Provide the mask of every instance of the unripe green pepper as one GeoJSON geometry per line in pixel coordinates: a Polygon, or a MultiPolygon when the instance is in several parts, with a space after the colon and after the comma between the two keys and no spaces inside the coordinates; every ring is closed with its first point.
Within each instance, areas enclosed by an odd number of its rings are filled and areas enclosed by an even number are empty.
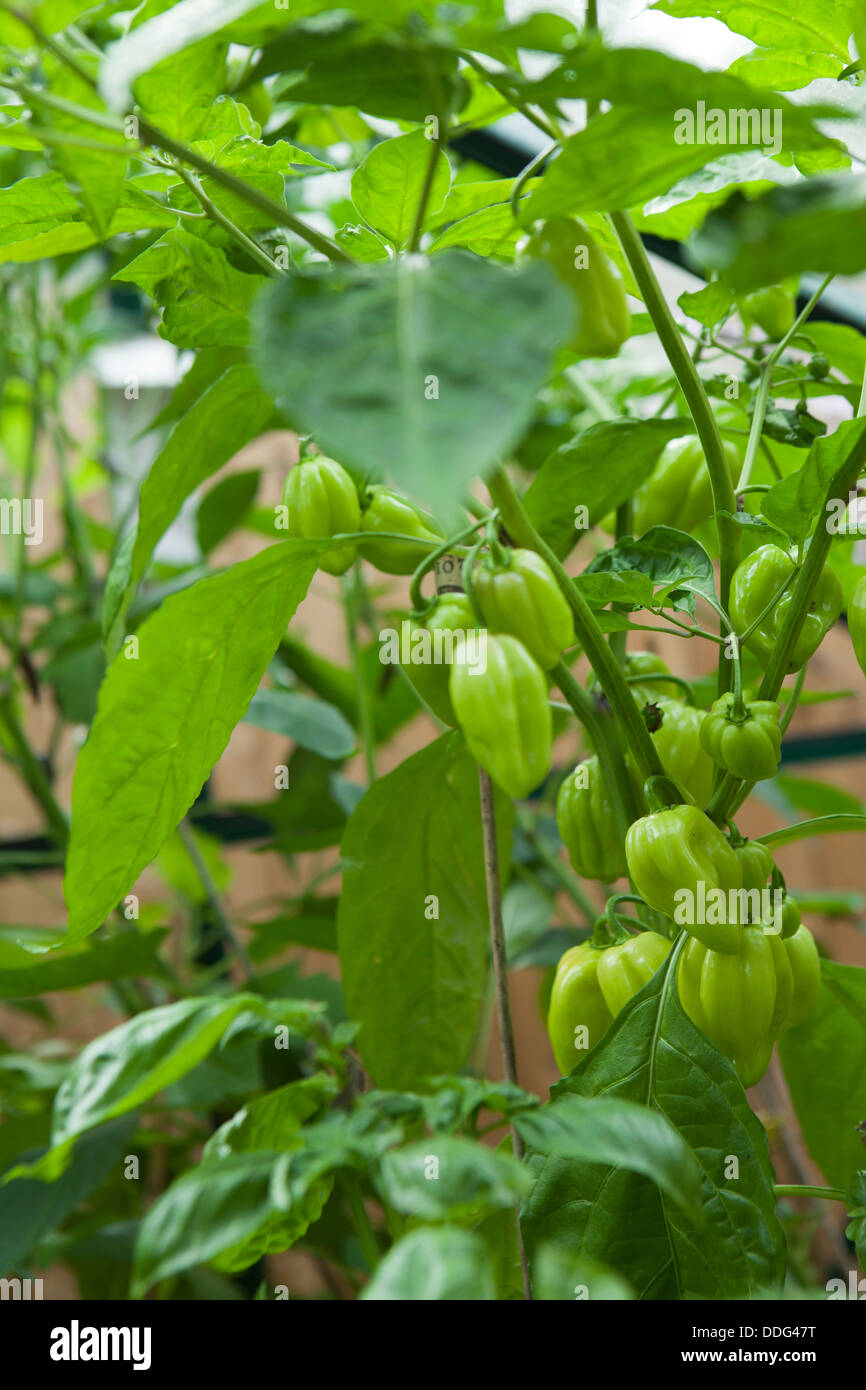
{"type": "Polygon", "coordinates": [[[803,924],[792,936],[781,943],[788,956],[793,976],[793,996],[791,1006],[784,1024],[784,1029],[791,1028],[805,1021],[817,1005],[821,984],[820,959],[815,941],[810,931],[803,924]]]}
{"type": "Polygon", "coordinates": [[[446,593],[436,597],[424,613],[410,615],[410,636],[414,643],[416,634],[426,629],[431,635],[431,653],[435,654],[437,641],[442,648],[443,661],[413,662],[404,665],[403,670],[429,707],[445,723],[454,726],[458,723],[449,694],[449,679],[459,639],[477,628],[477,621],[469,599],[462,593],[446,593]],[[447,638],[448,633],[461,635],[457,640],[447,638]],[[438,639],[436,633],[444,634],[438,639]]]}
{"type": "Polygon", "coordinates": [[[489,775],[513,798],[524,798],[545,778],[550,769],[552,745],[552,720],[546,679],[541,669],[520,641],[509,635],[487,633],[484,660],[478,663],[462,662],[452,665],[449,678],[449,692],[454,711],[472,754],[489,775]]]}
{"type": "MultiPolygon", "coordinates": [[[[741,562],[733,575],[730,593],[730,616],[737,632],[742,634],[756,621],[786,580],[794,573],[794,563],[786,552],[770,543],[754,551],[741,562]]],[[[816,586],[787,670],[789,675],[800,669],[814,653],[842,610],[843,596],[839,580],[831,569],[825,566],[816,586]]],[[[782,633],[795,586],[792,582],[774,606],[761,621],[745,644],[765,666],[769,665],[782,633]]]]}
{"type": "Polygon", "coordinates": [[[742,885],[745,890],[763,890],[774,868],[774,861],[770,850],[763,844],[758,841],[747,841],[734,848],[734,852],[742,867],[743,881],[742,885]]]}
{"type": "Polygon", "coordinates": [[[626,866],[623,839],[608,788],[600,769],[598,758],[594,756],[580,764],[561,784],[556,803],[556,815],[559,832],[566,846],[571,864],[580,877],[610,883],[626,874],[626,866]]]}
{"type": "Polygon", "coordinates": [[[576,354],[589,357],[609,357],[615,355],[630,333],[630,318],[624,286],[619,273],[598,245],[587,227],[576,218],[554,217],[529,238],[526,248],[527,255],[545,260],[573,297],[576,313],[575,334],[566,346],[576,354]]]}
{"type": "MultiPolygon", "coordinates": [[[[285,483],[282,499],[288,510],[288,531],[290,536],[311,539],[325,538],[336,534],[358,532],[360,525],[360,506],[354,481],[340,464],[323,455],[302,460],[292,468],[285,483]]],[[[333,575],[341,575],[353,564],[357,549],[356,544],[347,544],[324,553],[319,562],[320,568],[333,575]]]]}
{"type": "Polygon", "coordinates": [[[557,664],[564,648],[574,643],[574,626],[570,607],[545,560],[532,550],[499,548],[498,556],[486,555],[472,569],[472,586],[483,618],[492,632],[507,633],[519,639],[541,667],[547,671],[557,664]]]}
{"type": "Polygon", "coordinates": [[[856,584],[853,590],[847,606],[847,620],[849,632],[855,657],[862,671],[866,676],[866,574],[856,584]]]}
{"type": "Polygon", "coordinates": [[[667,699],[656,701],[662,720],[660,727],[651,734],[664,767],[671,776],[686,789],[700,808],[708,803],[712,793],[714,774],[714,763],[702,744],[701,733],[705,718],[705,714],[692,706],[667,699]]]}
{"type": "Polygon", "coordinates": [[[756,323],[766,334],[771,341],[777,342],[786,334],[793,324],[796,310],[796,301],[792,293],[780,285],[765,287],[743,296],[739,301],[742,319],[747,327],[752,323],[756,323]]]}
{"type": "Polygon", "coordinates": [[[797,934],[801,925],[801,915],[799,907],[794,899],[785,894],[783,900],[781,915],[782,919],[781,925],[780,938],[784,941],[791,939],[797,934]]]}
{"type": "Polygon", "coordinates": [[[567,950],[557,965],[547,1018],[547,1026],[556,1062],[562,1075],[567,1075],[585,1053],[599,1042],[613,1020],[598,983],[598,965],[603,952],[584,942],[567,950]]]}
{"type": "MultiPolygon", "coordinates": [[[[703,448],[694,435],[673,439],[664,448],[653,472],[636,490],[633,501],[633,527],[635,536],[640,536],[655,525],[665,525],[688,533],[713,514],[713,493],[703,448]]],[[[725,459],[732,482],[737,480],[741,460],[736,448],[726,440],[723,445],[725,459]]]]}
{"type": "Polygon", "coordinates": [[[672,942],[654,931],[646,931],[620,944],[612,946],[600,952],[601,959],[598,964],[598,982],[605,1001],[611,1013],[615,1016],[622,1010],[632,997],[646,985],[669,953],[672,942]]]}
{"type": "Polygon", "coordinates": [[[362,541],[359,547],[362,557],[384,573],[402,575],[412,574],[428,552],[420,545],[384,539],[375,540],[375,532],[388,532],[411,536],[430,543],[433,549],[442,543],[444,536],[436,520],[398,493],[387,487],[375,485],[367,488],[364,494],[360,522],[360,530],[371,533],[371,539],[362,541]]]}
{"type": "Polygon", "coordinates": [[[731,1059],[745,1088],[755,1085],[767,1070],[776,1034],[773,1030],[777,1019],[777,995],[790,999],[790,983],[783,974],[781,984],[777,979],[776,958],[771,940],[758,928],[747,928],[744,934],[741,949],[732,955],[710,950],[697,939],[688,940],[681,953],[677,975],[679,997],[685,1012],[710,1041],[731,1059]]]}
{"type": "Polygon", "coordinates": [[[743,691],[743,718],[737,718],[735,711],[736,702],[733,692],[728,692],[714,702],[701,727],[700,736],[701,745],[719,767],[750,782],[757,782],[774,776],[778,768],[781,747],[780,708],[776,702],[767,700],[752,700],[750,691],[743,691]]]}
{"type": "MultiPolygon", "coordinates": [[[[694,895],[693,902],[696,908],[700,901],[700,883],[705,895],[720,888],[725,893],[742,888],[742,868],[736,854],[718,827],[697,806],[683,805],[655,812],[633,823],[627,832],[625,845],[628,870],[638,892],[650,906],[680,922],[682,901],[677,895],[687,891],[694,895]]],[[[735,953],[741,948],[744,926],[735,922],[686,922],[686,930],[706,946],[720,952],[735,953]]]]}

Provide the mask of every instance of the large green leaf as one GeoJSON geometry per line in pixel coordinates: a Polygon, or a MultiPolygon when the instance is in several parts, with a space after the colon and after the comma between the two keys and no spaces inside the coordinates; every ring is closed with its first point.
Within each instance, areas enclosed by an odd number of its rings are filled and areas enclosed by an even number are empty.
{"type": "Polygon", "coordinates": [[[519,271],[456,251],[430,259],[419,257],[321,275],[299,275],[268,285],[254,312],[255,358],[264,384],[297,426],[313,434],[323,449],[364,476],[387,477],[429,505],[451,507],[472,476],[487,469],[517,438],[530,419],[535,392],[547,375],[554,347],[569,334],[570,308],[546,267],[535,263],[519,271]]]}
{"type": "Polygon", "coordinates": [[[723,273],[727,281],[737,290],[750,290],[805,271],[854,275],[866,267],[866,175],[844,174],[810,178],[788,187],[774,188],[749,202],[736,195],[711,214],[694,238],[693,249],[697,263],[723,273]]]}
{"type": "Polygon", "coordinates": [[[387,237],[397,249],[402,249],[409,241],[423,189],[427,180],[431,156],[436,155],[429,184],[428,205],[431,214],[441,208],[450,187],[451,173],[447,158],[433,146],[423,130],[418,130],[375,145],[353,174],[351,184],[352,200],[357,210],[370,226],[387,237]]]}
{"type": "Polygon", "coordinates": [[[633,495],[638,486],[651,474],[665,445],[672,439],[691,432],[691,422],[683,419],[649,420],[619,419],[596,424],[556,451],[545,461],[526,493],[525,504],[530,519],[559,556],[565,556],[581,537],[582,529],[576,529],[577,507],[587,507],[589,525],[596,524],[608,513],[633,495]]]}
{"type": "Polygon", "coordinates": [[[473,1232],[450,1227],[425,1228],[421,1227],[401,1239],[382,1261],[359,1298],[370,1301],[496,1301],[496,1288],[489,1254],[481,1237],[473,1232]]]}
{"type": "Polygon", "coordinates": [[[75,770],[71,834],[65,883],[71,939],[87,936],[103,922],[189,809],[247,707],[314,572],[322,543],[287,541],[171,597],[137,632],[137,656],[123,650],[115,659],[102,686],[96,718],[75,770]]]}
{"type": "Polygon", "coordinates": [[[81,945],[35,954],[32,941],[28,947],[0,938],[0,999],[26,998],[54,991],[76,989],[88,984],[160,973],[156,955],[168,929],[162,929],[145,934],[131,932],[81,945]]]}
{"type": "Polygon", "coordinates": [[[866,1117],[866,968],[821,960],[822,986],[817,1008],[805,1022],[783,1034],[778,1047],[785,1075],[807,1147],[831,1184],[845,1187],[863,1163],[864,1147],[860,1127],[866,1117]]]}
{"type": "Polygon", "coordinates": [[[674,17],[708,17],[720,20],[732,30],[765,47],[830,53],[838,57],[844,66],[849,62],[848,40],[852,30],[852,11],[848,0],[812,0],[794,7],[785,0],[763,0],[759,6],[748,0],[657,0],[652,7],[674,17]]]}
{"type": "MultiPolygon", "coordinates": [[[[344,872],[337,933],[348,1016],[360,1022],[359,1048],[376,1085],[405,1088],[430,1075],[463,1067],[475,1033],[486,979],[488,932],[477,771],[458,734],[444,735],[371,786],[351,816],[342,839],[344,872]]],[[[508,831],[507,801],[498,810],[499,832],[508,831]]]]}
{"type": "Polygon", "coordinates": [[[761,499],[761,510],[764,516],[788,534],[802,539],[811,528],[824,503],[831,480],[850,454],[866,436],[866,418],[841,421],[832,434],[815,440],[802,467],[775,484],[761,499]]]}
{"type": "Polygon", "coordinates": [[[350,756],[356,745],[355,734],[350,724],[336,707],[325,702],[293,691],[268,689],[260,691],[255,695],[244,718],[246,722],[294,740],[300,745],[325,758],[342,760],[350,756]]]}
{"type": "Polygon", "coordinates": [[[673,955],[618,1017],[602,1040],[554,1090],[553,1095],[603,1096],[633,1101],[663,1114],[694,1154],[700,1166],[704,1223],[700,1229],[648,1178],[620,1164],[559,1157],[531,1160],[537,1172],[536,1185],[524,1207],[523,1228],[530,1251],[550,1242],[577,1256],[606,1263],[622,1274],[642,1298],[742,1298],[779,1288],[784,1267],[784,1236],[777,1218],[766,1135],[748,1104],[733,1067],[688,1020],[675,996],[673,955]]]}
{"type": "Polygon", "coordinates": [[[565,1095],[548,1106],[516,1116],[514,1123],[528,1145],[537,1153],[630,1169],[648,1177],[700,1227],[702,1220],[700,1168],[690,1148],[662,1113],[631,1101],[600,1097],[589,1100],[576,1095],[565,1095]]]}
{"type": "Polygon", "coordinates": [[[258,289],[264,282],[264,276],[245,273],[235,268],[220,249],[181,227],[170,230],[115,274],[115,279],[137,284],[163,307],[163,315],[159,330],[161,336],[181,347],[219,346],[244,346],[248,339],[250,306],[258,289]]]}

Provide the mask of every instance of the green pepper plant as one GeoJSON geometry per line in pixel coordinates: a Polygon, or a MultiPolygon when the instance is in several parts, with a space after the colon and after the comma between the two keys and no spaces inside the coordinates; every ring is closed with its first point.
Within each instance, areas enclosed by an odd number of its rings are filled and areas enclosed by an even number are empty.
{"type": "MultiPolygon", "coordinates": [[[[0,754],[38,827],[0,845],[0,872],[40,885],[51,919],[0,923],[0,1278],[66,1271],[83,1299],[566,1300],[834,1299],[866,1270],[866,970],[856,956],[862,899],[843,885],[803,880],[802,841],[860,844],[866,812],[853,793],[778,771],[801,707],[852,694],[827,688],[828,650],[866,671],[866,577],[851,505],[866,473],[866,335],[823,316],[839,275],[866,271],[858,122],[862,11],[805,0],[789,14],[721,4],[712,14],[759,47],[724,70],[605,40],[605,0],[578,22],[538,10],[517,21],[499,0],[263,4],[261,0],[0,0],[0,462],[11,521],[0,538],[0,754]],[[124,444],[91,381],[94,350],[122,361],[131,335],[157,337],[178,355],[178,381],[152,410],[127,381],[124,444]],[[241,723],[280,739],[270,797],[228,796],[219,765],[241,723]],[[761,108],[781,115],[778,151],[748,128],[716,141],[683,139],[682,112],[761,108]],[[544,142],[505,176],[481,162],[491,126],[508,114],[544,142]],[[273,868],[280,892],[252,899],[231,884],[237,844],[247,843],[273,868]],[[645,237],[686,241],[692,285],[673,300],[645,237]],[[534,970],[531,1011],[511,1020],[515,976],[534,970]],[[285,1252],[307,1261],[314,1294],[293,1287],[285,1252]],[[817,917],[853,922],[844,947],[817,917]],[[146,464],[129,501],[128,453],[146,464]],[[39,547],[34,502],[52,523],[39,547]]],[[[663,0],[670,24],[708,14],[699,0],[663,0]]]]}

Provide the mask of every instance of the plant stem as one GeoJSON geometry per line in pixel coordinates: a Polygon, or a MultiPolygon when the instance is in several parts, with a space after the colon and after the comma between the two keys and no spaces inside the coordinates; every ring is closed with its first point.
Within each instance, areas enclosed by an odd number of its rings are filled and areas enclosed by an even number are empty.
{"type": "Polygon", "coordinates": [[[219,928],[221,934],[230,945],[247,976],[252,973],[252,966],[244,946],[237,937],[229,921],[220,893],[196,842],[193,829],[188,820],[184,818],[177,827],[179,837],[185,848],[195,869],[219,928]]]}
{"type": "Polygon", "coordinates": [[[459,56],[478,72],[483,79],[508,101],[510,105],[551,139],[559,142],[562,138],[562,131],[558,129],[544,116],[518,100],[509,89],[507,74],[500,74],[492,72],[483,65],[474,54],[466,50],[459,50],[459,56]]]}
{"type": "MultiPolygon", "coordinates": [[[[491,953],[497,1016],[503,1065],[506,1080],[516,1086],[518,1082],[513,1029],[508,993],[508,971],[502,912],[501,887],[499,871],[493,786],[489,775],[479,766],[479,781],[484,859],[491,943],[491,953]]],[[[532,1300],[528,1265],[521,1230],[518,1210],[516,1218],[525,1299],[532,1300]]],[[[515,1127],[511,1125],[513,1151],[516,1158],[521,1161],[524,1156],[524,1147],[522,1139],[515,1127]]]]}
{"type": "MultiPolygon", "coordinates": [[[[714,511],[729,514],[716,516],[720,556],[720,596],[723,607],[727,609],[731,578],[738,560],[740,547],[739,530],[731,515],[736,512],[736,499],[729,473],[718,425],[694,361],[685,344],[652,268],[641,239],[628,213],[621,211],[609,214],[660,341],[678,381],[693,419],[705,457],[712,487],[714,511]]],[[[720,659],[718,693],[723,695],[729,687],[729,665],[720,659]]]]}
{"type": "Polygon", "coordinates": [[[780,721],[780,730],[783,737],[790,724],[799,702],[806,676],[806,666],[804,665],[797,674],[795,683],[783,711],[780,721]]]}
{"type": "Polygon", "coordinates": [[[829,1200],[848,1202],[848,1194],[841,1189],[830,1187],[826,1188],[804,1184],[776,1184],[773,1189],[776,1196],[795,1196],[812,1197],[829,1200]]]}
{"type": "Polygon", "coordinates": [[[530,523],[510,478],[504,468],[499,464],[488,480],[489,493],[500,512],[503,524],[514,541],[536,551],[546,560],[573,612],[576,634],[595,672],[602,690],[622,726],[636,763],[644,779],[654,774],[664,775],[663,766],[621,669],[603,636],[592,611],[552,550],[530,523]]]}
{"type": "Polygon", "coordinates": [[[758,449],[762,436],[772,377],[775,366],[787,345],[795,334],[799,326],[808,316],[830,282],[835,277],[832,273],[827,275],[788,331],[765,360],[755,402],[746,453],[736,489],[738,493],[749,484],[757,456],[758,449]]]}
{"type": "Polygon", "coordinates": [[[11,694],[7,691],[0,693],[0,723],[16,755],[18,768],[26,784],[44,813],[48,824],[59,844],[65,845],[69,835],[68,823],[55,798],[47,776],[41,764],[36,757],[21,727],[15,711],[11,694]]]}
{"type": "Polygon", "coordinates": [[[362,654],[357,635],[357,626],[363,582],[360,571],[360,561],[356,561],[351,578],[343,575],[343,599],[348,645],[356,682],[359,730],[363,747],[367,781],[372,784],[376,777],[375,750],[375,730],[368,683],[363,665],[362,654]]]}
{"type": "Polygon", "coordinates": [[[248,253],[252,259],[271,276],[279,277],[287,275],[256,242],[213,203],[204,190],[198,177],[178,164],[174,164],[174,168],[211,220],[248,253]]]}
{"type": "Polygon", "coordinates": [[[430,140],[431,148],[416,211],[412,230],[408,244],[407,250],[410,254],[418,251],[420,241],[441,148],[441,137],[430,140]]]}
{"type": "Polygon", "coordinates": [[[587,926],[591,925],[597,915],[597,911],[584,893],[577,875],[570,870],[559,856],[545,844],[542,836],[538,833],[534,818],[530,812],[520,809],[517,814],[517,822],[524,834],[531,843],[541,861],[556,877],[561,886],[569,895],[583,914],[587,926]]]}

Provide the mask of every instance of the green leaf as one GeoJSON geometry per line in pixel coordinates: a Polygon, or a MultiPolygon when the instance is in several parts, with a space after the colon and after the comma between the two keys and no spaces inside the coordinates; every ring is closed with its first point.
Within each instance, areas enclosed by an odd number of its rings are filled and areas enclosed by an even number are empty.
{"type": "MultiPolygon", "coordinates": [[[[255,995],[240,993],[231,996],[201,996],[143,1011],[85,1046],[55,1096],[52,1124],[52,1145],[58,1147],[98,1124],[138,1107],[182,1076],[186,1075],[214,1049],[240,1014],[249,1013],[267,1018],[271,1007],[255,995]]],[[[312,1006],[298,1002],[283,1006],[284,1019],[302,1029],[310,1019],[312,1006]]]]}
{"type": "Polygon", "coordinates": [[[790,1094],[809,1151],[829,1182],[845,1188],[863,1162],[863,1140],[860,1127],[866,1115],[866,1074],[862,1065],[866,1049],[866,968],[821,960],[822,986],[817,1008],[805,1022],[781,1035],[779,1051],[790,1094]]]}
{"type": "Polygon", "coordinates": [[[289,691],[268,689],[256,693],[244,718],[245,722],[287,737],[325,758],[342,760],[351,755],[356,745],[355,731],[337,708],[321,700],[289,691]]]}
{"type": "Polygon", "coordinates": [[[297,1147],[296,1136],[301,1126],[334,1098],[339,1089],[336,1079],[324,1073],[317,1074],[291,1083],[250,1101],[231,1118],[219,1127],[207,1142],[204,1152],[205,1160],[222,1158],[234,1153],[266,1149],[280,1151],[297,1147]]]}
{"type": "Polygon", "coordinates": [[[76,989],[88,984],[158,974],[160,969],[156,955],[169,929],[160,929],[146,934],[132,932],[93,942],[86,946],[74,946],[35,956],[33,950],[6,940],[0,940],[0,999],[25,998],[55,991],[76,989]]]}
{"type": "Polygon", "coordinates": [[[373,478],[385,475],[424,503],[450,507],[472,476],[487,469],[518,437],[531,417],[534,394],[547,374],[554,346],[569,333],[569,309],[546,267],[536,263],[519,271],[455,251],[432,258],[404,258],[398,263],[285,279],[267,286],[254,315],[255,358],[264,384],[297,426],[314,435],[322,448],[347,466],[373,478]]]}
{"type": "Polygon", "coordinates": [[[808,336],[815,341],[817,349],[826,355],[831,366],[839,370],[850,382],[860,385],[866,372],[866,337],[856,329],[848,325],[825,322],[809,322],[808,336]]]}
{"type": "MultiPolygon", "coordinates": [[[[58,167],[77,198],[84,217],[98,239],[103,240],[108,236],[113,215],[119,203],[128,165],[120,155],[61,145],[50,151],[51,161],[58,167]]],[[[87,81],[51,55],[46,55],[51,94],[76,105],[105,113],[103,102],[87,81]]],[[[51,129],[92,140],[96,134],[101,142],[133,153],[136,146],[121,134],[102,129],[98,131],[86,120],[54,109],[39,110],[39,115],[51,129]]],[[[81,54],[78,62],[94,74],[97,67],[90,54],[81,54]]]]}
{"type": "Polygon", "coordinates": [[[735,309],[735,301],[729,290],[719,281],[714,281],[695,292],[685,292],[679,295],[677,303],[686,315],[707,327],[714,327],[725,321],[735,309]]]}
{"type": "Polygon", "coordinates": [[[422,193],[429,179],[429,209],[434,212],[442,207],[451,183],[451,170],[448,160],[441,150],[436,153],[432,179],[429,175],[430,159],[436,149],[422,129],[376,144],[353,174],[351,182],[352,201],[360,214],[372,228],[386,236],[398,250],[404,248],[410,239],[422,193]]]}
{"type": "Polygon", "coordinates": [[[232,1155],[217,1161],[205,1161],[182,1175],[152,1205],[142,1221],[136,1243],[131,1289],[132,1298],[140,1298],[154,1282],[210,1260],[251,1237],[266,1224],[273,1209],[271,1187],[274,1170],[281,1156],[266,1150],[232,1155]]]}
{"type": "Polygon", "coordinates": [[[701,1170],[688,1144],[662,1113],[629,1101],[603,1097],[586,1099],[578,1095],[566,1095],[549,1105],[515,1117],[514,1124],[533,1152],[634,1171],[648,1177],[698,1226],[703,1225],[701,1170]]]}
{"type": "Polygon", "coordinates": [[[722,207],[711,213],[693,240],[693,251],[696,262],[724,273],[725,279],[738,291],[754,289],[806,271],[852,275],[866,268],[866,175],[843,174],[809,178],[789,187],[776,188],[749,202],[735,195],[722,207]]]}
{"type": "Polygon", "coordinates": [[[583,1299],[598,1301],[620,1301],[633,1299],[634,1295],[628,1282],[604,1264],[577,1257],[561,1247],[551,1244],[541,1246],[533,1263],[532,1276],[532,1291],[534,1300],[573,1301],[583,1299]]]}
{"type": "Polygon", "coordinates": [[[850,4],[830,0],[813,0],[795,8],[779,0],[765,0],[759,7],[746,0],[658,0],[650,7],[675,17],[709,17],[720,20],[736,33],[744,35],[756,43],[772,49],[788,49],[795,51],[832,53],[846,66],[849,60],[848,44],[852,23],[850,4]]]}
{"type": "Polygon", "coordinates": [[[247,707],[288,623],[310,582],[322,545],[316,542],[287,541],[171,597],[138,629],[135,659],[125,650],[116,657],[102,685],[96,718],[78,760],[73,789],[71,830],[65,885],[71,941],[87,936],[103,922],[189,809],[247,707]]]}
{"type": "MultiPolygon", "coordinates": [[[[832,434],[815,440],[802,467],[775,484],[761,499],[761,510],[768,520],[781,528],[786,533],[800,538],[812,529],[812,524],[821,511],[831,481],[850,454],[866,440],[866,418],[841,421],[832,434]]],[[[847,504],[847,497],[840,502],[847,504]]]]}
{"type": "Polygon", "coordinates": [[[728,72],[762,88],[777,91],[797,90],[806,86],[816,78],[838,78],[840,74],[840,59],[824,52],[799,51],[795,49],[785,52],[773,47],[757,47],[735,60],[728,68],[728,72]]]}
{"type": "Polygon", "coordinates": [[[116,280],[137,284],[163,307],[159,334],[180,347],[221,346],[243,346],[248,341],[250,304],[266,277],[242,272],[234,268],[221,250],[182,228],[174,228],[113,275],[116,280]]]}
{"type": "MultiPolygon", "coordinates": [[[[0,1189],[0,1268],[8,1275],[28,1262],[40,1241],[66,1219],[120,1164],[122,1157],[128,1150],[137,1126],[137,1118],[128,1116],[104,1125],[82,1137],[75,1147],[69,1166],[54,1182],[45,1182],[28,1178],[18,1178],[0,1189]]],[[[33,1156],[21,1155],[22,1162],[33,1156]]]]}
{"type": "MultiPolygon", "coordinates": [[[[162,131],[188,145],[198,137],[210,135],[209,119],[213,114],[214,104],[224,88],[227,42],[218,38],[200,38],[181,52],[170,55],[141,75],[135,82],[135,99],[145,116],[162,131]]],[[[129,33],[132,38],[140,26],[133,26],[129,33]]]]}
{"type": "MultiPolygon", "coordinates": [[[[458,736],[449,733],[414,755],[369,788],[348,822],[342,841],[343,883],[338,916],[339,951],[348,1015],[360,1022],[359,1047],[366,1066],[377,1085],[404,1088],[433,1073],[459,1069],[465,1062],[475,1033],[487,975],[487,912],[476,767],[458,736]]],[[[498,830],[506,835],[510,822],[507,802],[502,800],[497,811],[498,830]]]]}
{"type": "Polygon", "coordinates": [[[814,779],[785,775],[778,775],[773,785],[785,799],[788,807],[811,812],[818,816],[853,813],[857,815],[862,813],[862,801],[857,797],[839,788],[814,779]]]}
{"type": "Polygon", "coordinates": [[[453,246],[463,247],[480,256],[497,256],[507,259],[512,259],[518,241],[523,234],[522,228],[515,220],[510,204],[504,203],[482,209],[452,224],[434,240],[430,248],[430,254],[438,253],[453,246]]]}
{"type": "Polygon", "coordinates": [[[251,922],[246,924],[255,935],[248,948],[251,960],[258,963],[284,952],[287,946],[297,944],[325,951],[337,951],[336,924],[337,897],[301,899],[298,912],[282,914],[261,922],[251,922]]]}
{"type": "Polygon", "coordinates": [[[610,511],[632,496],[637,487],[650,475],[668,441],[690,431],[691,424],[681,419],[651,420],[620,419],[596,424],[553,453],[542,466],[526,493],[524,500],[529,518],[560,557],[566,556],[582,535],[576,524],[578,506],[586,506],[590,524],[596,524],[610,511]]]}
{"type": "Polygon", "coordinates": [[[302,69],[295,81],[283,79],[280,89],[286,100],[318,106],[354,107],[369,115],[393,119],[420,121],[447,108],[453,90],[457,64],[456,56],[444,47],[408,42],[397,37],[352,44],[343,51],[326,33],[319,53],[311,53],[307,62],[299,44],[297,29],[289,29],[284,38],[270,45],[256,71],[256,75],[302,69]]]}
{"type": "Polygon", "coordinates": [[[861,1270],[866,1268],[866,1171],[860,1170],[854,1176],[851,1186],[848,1204],[851,1220],[845,1231],[847,1238],[854,1242],[858,1260],[861,1270]]]}
{"type": "Polygon", "coordinates": [[[106,101],[114,109],[124,112],[130,108],[133,82],[168,57],[180,53],[261,6],[262,0],[181,0],[162,13],[132,29],[120,40],[108,46],[100,68],[99,84],[106,101]]]}
{"type": "Polygon", "coordinates": [[[713,563],[701,544],[691,536],[666,526],[653,526],[639,540],[627,536],[596,557],[587,568],[586,574],[614,574],[636,570],[650,578],[654,588],[664,586],[662,593],[654,596],[654,604],[669,604],[679,598],[679,586],[715,599],[713,563]]]}
{"type": "Polygon", "coordinates": [[[514,1208],[533,1184],[525,1167],[509,1154],[490,1149],[471,1140],[447,1135],[437,1135],[391,1151],[382,1157],[377,1176],[377,1186],[386,1204],[405,1215],[424,1221],[462,1221],[499,1208],[514,1208]]]}
{"type": "Polygon", "coordinates": [[[496,1301],[496,1289],[489,1255],[481,1237],[472,1232],[450,1227],[422,1228],[405,1235],[388,1253],[359,1297],[368,1301],[496,1301]]]}
{"type": "Polygon", "coordinates": [[[784,1270],[786,1242],[778,1220],[766,1134],[750,1108],[732,1066],[691,1023],[679,1005],[673,981],[674,952],[652,980],[617,1017],[603,1039],[552,1092],[553,1098],[570,1095],[632,1101],[662,1114],[694,1154],[702,1170],[702,1205],[707,1222],[698,1233],[690,1219],[648,1178],[620,1165],[559,1156],[532,1160],[537,1182],[523,1209],[523,1230],[530,1254],[550,1242],[576,1258],[605,1262],[630,1282],[639,1298],[745,1298],[780,1286],[784,1270]],[[736,1155],[738,1172],[733,1177],[729,1156],[736,1155]]]}

